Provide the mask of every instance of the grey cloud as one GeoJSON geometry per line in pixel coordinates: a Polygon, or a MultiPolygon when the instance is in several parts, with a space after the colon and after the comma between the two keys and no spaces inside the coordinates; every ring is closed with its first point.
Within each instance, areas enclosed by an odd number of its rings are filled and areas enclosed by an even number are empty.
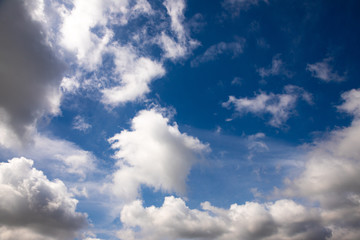
{"type": "Polygon", "coordinates": [[[62,181],[59,180],[49,181],[45,175],[40,171],[32,167],[34,161],[24,158],[15,158],[4,163],[0,163],[0,196],[1,200],[0,205],[0,235],[5,239],[15,239],[18,235],[18,231],[29,233],[29,238],[25,234],[21,239],[37,239],[30,236],[42,236],[38,239],[48,239],[67,240],[73,238],[77,235],[77,231],[87,226],[86,215],[76,212],[77,200],[73,198],[62,181]]]}
{"type": "Polygon", "coordinates": [[[3,132],[0,136],[0,143],[4,144],[10,140],[6,138],[10,135],[15,136],[13,141],[20,141],[25,142],[29,140],[29,135],[33,126],[40,117],[46,114],[57,114],[59,111],[60,96],[59,86],[65,66],[56,56],[50,47],[46,44],[46,37],[40,23],[33,20],[25,8],[23,1],[8,1],[1,1],[0,14],[0,30],[1,34],[0,43],[0,109],[2,117],[0,119],[0,126],[3,132]]]}
{"type": "Polygon", "coordinates": [[[295,197],[302,197],[320,204],[323,222],[329,226],[333,233],[333,239],[360,239],[360,232],[358,231],[360,219],[360,152],[359,148],[360,142],[360,118],[356,110],[360,105],[359,90],[354,89],[342,94],[344,102],[339,108],[340,109],[354,114],[354,119],[349,127],[332,131],[325,139],[318,140],[309,154],[304,169],[297,177],[286,181],[287,187],[283,192],[286,196],[295,197]]]}

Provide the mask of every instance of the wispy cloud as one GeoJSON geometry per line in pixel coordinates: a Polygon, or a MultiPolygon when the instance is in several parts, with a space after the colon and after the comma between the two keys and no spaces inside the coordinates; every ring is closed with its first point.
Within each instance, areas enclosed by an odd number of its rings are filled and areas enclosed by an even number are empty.
{"type": "Polygon", "coordinates": [[[195,67],[202,63],[215,60],[219,56],[225,54],[230,55],[234,58],[243,53],[243,51],[245,43],[245,39],[243,38],[237,38],[236,41],[230,42],[221,42],[217,44],[211,46],[201,55],[197,57],[191,61],[191,67],[195,67]]]}
{"type": "Polygon", "coordinates": [[[224,0],[222,3],[222,7],[232,15],[232,17],[235,17],[239,15],[241,11],[245,11],[249,9],[250,7],[258,5],[261,1],[262,2],[268,3],[268,0],[224,0]]]}
{"type": "Polygon", "coordinates": [[[73,123],[73,129],[74,129],[85,132],[86,131],[92,127],[92,125],[91,125],[85,121],[85,120],[82,116],[78,115],[74,118],[73,123]]]}
{"type": "Polygon", "coordinates": [[[233,96],[229,96],[229,101],[222,103],[223,107],[230,108],[234,106],[236,112],[240,114],[245,114],[250,113],[261,116],[267,114],[271,116],[269,121],[269,125],[276,127],[281,127],[288,119],[292,115],[298,99],[301,98],[311,104],[311,95],[303,89],[299,87],[291,85],[289,85],[284,88],[285,93],[279,94],[261,92],[253,98],[237,98],[233,96]]]}
{"type": "Polygon", "coordinates": [[[334,60],[332,57],[327,57],[329,58],[325,58],[321,61],[313,64],[307,64],[306,70],[310,72],[312,76],[312,77],[317,78],[323,81],[328,82],[341,82],[346,80],[346,73],[340,74],[336,71],[333,68],[332,64],[334,60]]]}
{"type": "Polygon", "coordinates": [[[277,76],[281,75],[291,78],[293,74],[288,70],[287,70],[283,61],[280,54],[276,54],[272,59],[272,61],[271,65],[266,68],[262,67],[257,69],[257,71],[262,78],[268,77],[271,76],[277,76]]]}

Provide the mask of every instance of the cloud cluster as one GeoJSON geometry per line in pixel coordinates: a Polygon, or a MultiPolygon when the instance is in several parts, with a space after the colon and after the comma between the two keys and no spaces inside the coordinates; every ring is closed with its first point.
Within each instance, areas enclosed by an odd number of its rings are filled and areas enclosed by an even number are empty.
{"type": "Polygon", "coordinates": [[[310,72],[312,76],[313,77],[321,80],[327,82],[341,82],[346,80],[345,74],[341,75],[338,72],[334,71],[333,67],[331,64],[333,60],[333,58],[332,57],[328,57],[319,62],[312,64],[307,64],[306,70],[310,72]]]}
{"type": "Polygon", "coordinates": [[[332,228],[334,239],[356,239],[360,238],[359,224],[360,220],[360,174],[360,152],[359,148],[360,140],[360,120],[357,109],[360,107],[360,90],[352,90],[341,95],[345,102],[338,108],[345,110],[354,115],[354,119],[350,127],[332,131],[326,139],[317,142],[313,149],[309,154],[309,160],[307,161],[304,169],[298,177],[287,181],[288,188],[285,191],[285,195],[293,197],[302,197],[318,202],[323,210],[322,215],[323,221],[332,228]]]}
{"type": "Polygon", "coordinates": [[[32,167],[34,162],[25,158],[15,158],[0,164],[0,238],[5,240],[18,239],[23,239],[27,240],[40,239],[68,240],[76,237],[78,231],[87,225],[87,215],[76,212],[77,200],[73,198],[62,181],[59,180],[49,181],[45,175],[40,171],[32,167]]]}
{"type": "Polygon", "coordinates": [[[125,227],[118,232],[118,238],[130,240],[139,239],[149,240],[162,239],[211,239],[216,240],[243,239],[264,239],[268,240],[283,239],[289,239],[298,240],[303,239],[324,240],[331,236],[331,232],[326,228],[322,226],[320,216],[318,211],[314,209],[308,209],[303,206],[298,204],[291,200],[282,200],[261,204],[253,202],[248,202],[242,205],[234,204],[228,209],[218,208],[213,206],[208,202],[202,203],[202,210],[192,209],[188,208],[182,199],[171,196],[172,197],[166,197],[162,206],[158,207],[153,206],[144,208],[139,200],[133,202],[125,206],[121,213],[121,219],[125,227]]]}
{"type": "Polygon", "coordinates": [[[251,113],[260,116],[267,114],[271,116],[268,123],[274,127],[281,127],[288,119],[293,112],[294,109],[299,98],[304,100],[309,103],[311,103],[312,99],[311,95],[303,89],[299,87],[291,85],[287,85],[284,89],[285,93],[279,94],[261,92],[254,97],[250,99],[246,97],[244,98],[237,98],[233,96],[229,96],[229,101],[222,103],[223,107],[229,108],[232,106],[234,106],[236,112],[240,114],[244,114],[251,113]]]}
{"type": "Polygon", "coordinates": [[[196,138],[180,132],[176,123],[171,125],[168,118],[164,117],[159,110],[152,109],[140,111],[132,121],[131,131],[125,130],[109,139],[112,144],[112,148],[116,150],[114,157],[118,159],[117,166],[120,168],[113,174],[113,190],[116,195],[128,200],[132,200],[138,197],[140,184],[143,184],[156,190],[162,190],[166,192],[176,192],[180,194],[185,194],[186,179],[192,165],[198,161],[200,154],[209,150],[208,145],[202,143],[196,138]]]}
{"type": "Polygon", "coordinates": [[[245,44],[245,39],[241,38],[237,38],[236,41],[232,42],[224,43],[226,42],[221,42],[217,44],[211,46],[201,55],[200,55],[193,60],[191,62],[191,66],[194,67],[198,66],[201,62],[202,63],[215,60],[219,55],[228,54],[232,55],[232,57],[236,57],[240,54],[243,53],[243,49],[245,44]]]}

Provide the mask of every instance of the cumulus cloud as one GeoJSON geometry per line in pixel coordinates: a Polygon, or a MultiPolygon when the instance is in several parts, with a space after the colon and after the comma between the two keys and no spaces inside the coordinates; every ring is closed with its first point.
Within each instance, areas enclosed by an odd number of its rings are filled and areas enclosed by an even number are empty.
{"type": "Polygon", "coordinates": [[[269,240],[282,239],[310,239],[317,240],[326,239],[331,235],[330,231],[322,226],[318,211],[314,209],[308,209],[290,200],[282,200],[261,204],[253,202],[248,202],[242,205],[234,204],[228,209],[218,208],[213,206],[208,202],[201,203],[202,209],[200,210],[188,208],[182,199],[170,196],[165,198],[163,205],[160,207],[143,207],[141,201],[137,200],[125,206],[121,213],[121,220],[125,227],[117,233],[120,239],[142,239],[146,240],[159,239],[215,239],[219,240],[238,239],[265,239],[269,240]]]}
{"type": "Polygon", "coordinates": [[[0,10],[0,30],[2,36],[0,40],[0,79],[0,144],[7,147],[27,143],[31,140],[31,135],[38,120],[45,115],[57,115],[60,111],[59,107],[61,95],[59,87],[65,67],[64,63],[60,61],[47,41],[47,36],[44,32],[44,29],[39,21],[34,20],[33,16],[36,12],[30,15],[29,8],[37,9],[39,1],[35,1],[30,4],[23,1],[3,1],[0,10]]]}
{"type": "Polygon", "coordinates": [[[261,67],[263,68],[258,68],[257,71],[262,78],[268,77],[271,76],[276,76],[281,75],[285,76],[289,78],[292,77],[292,73],[288,70],[285,68],[285,64],[284,63],[280,57],[280,54],[278,54],[273,57],[271,65],[267,68],[261,67]]]}
{"type": "Polygon", "coordinates": [[[199,160],[199,154],[209,150],[208,145],[202,143],[196,138],[180,132],[175,122],[172,126],[168,118],[164,117],[159,110],[152,109],[140,111],[137,116],[132,119],[131,126],[131,131],[125,130],[109,139],[112,148],[116,150],[114,157],[118,159],[117,166],[120,168],[113,174],[113,193],[119,196],[126,200],[132,200],[139,196],[139,188],[141,184],[152,187],[156,190],[162,190],[166,192],[176,192],[180,194],[185,194],[186,178],[190,171],[191,166],[199,160]]]}
{"type": "Polygon", "coordinates": [[[328,82],[341,82],[346,80],[345,74],[340,75],[337,71],[334,70],[332,65],[331,65],[334,59],[332,57],[328,57],[319,62],[312,64],[307,64],[306,70],[310,72],[312,76],[312,77],[317,78],[323,81],[328,82]]]}
{"type": "Polygon", "coordinates": [[[354,115],[354,119],[352,123],[349,127],[332,131],[326,139],[317,141],[309,155],[304,169],[298,177],[286,181],[288,187],[284,193],[288,196],[303,197],[318,202],[323,209],[322,214],[323,220],[327,225],[331,226],[335,239],[358,239],[360,236],[359,228],[360,216],[360,180],[359,176],[360,168],[360,152],[359,148],[360,140],[360,120],[357,109],[359,109],[360,104],[360,100],[359,96],[360,90],[351,90],[342,95],[344,102],[339,108],[343,110],[348,111],[354,115]]]}
{"type": "Polygon", "coordinates": [[[25,158],[14,158],[6,162],[0,163],[0,196],[1,200],[0,205],[0,237],[5,240],[16,239],[23,239],[27,240],[40,239],[68,240],[76,237],[78,231],[87,226],[87,218],[85,214],[76,212],[77,200],[73,198],[62,181],[59,180],[49,181],[43,173],[33,167],[33,161],[25,158]]]}
{"type": "Polygon", "coordinates": [[[237,38],[236,41],[232,42],[224,43],[226,42],[221,42],[217,44],[211,46],[201,55],[192,60],[191,64],[192,68],[197,66],[201,63],[215,60],[219,55],[227,54],[232,55],[233,58],[236,57],[242,53],[243,53],[243,49],[245,44],[245,39],[241,38],[237,38]]]}
{"type": "Polygon", "coordinates": [[[222,3],[222,7],[226,10],[231,13],[232,17],[235,17],[239,15],[241,11],[245,11],[249,9],[250,7],[258,5],[261,1],[262,2],[268,3],[268,0],[224,0],[222,3]]]}
{"type": "Polygon", "coordinates": [[[222,103],[223,107],[230,108],[232,105],[237,113],[242,114],[252,113],[259,116],[265,115],[267,114],[271,116],[269,121],[269,125],[276,127],[281,127],[289,118],[293,114],[296,103],[299,98],[304,100],[309,103],[313,102],[310,94],[303,89],[299,87],[291,85],[287,85],[284,89],[285,93],[279,94],[261,92],[253,98],[237,98],[233,96],[229,96],[229,101],[222,103]]]}
{"type": "Polygon", "coordinates": [[[152,80],[162,77],[165,73],[165,71],[161,63],[152,60],[146,57],[141,57],[136,54],[134,49],[127,47],[123,47],[114,45],[112,49],[114,53],[115,57],[114,61],[115,65],[115,72],[119,77],[119,85],[111,88],[106,88],[102,90],[103,97],[102,98],[102,102],[108,105],[115,106],[122,103],[138,99],[150,91],[149,86],[152,80]]]}

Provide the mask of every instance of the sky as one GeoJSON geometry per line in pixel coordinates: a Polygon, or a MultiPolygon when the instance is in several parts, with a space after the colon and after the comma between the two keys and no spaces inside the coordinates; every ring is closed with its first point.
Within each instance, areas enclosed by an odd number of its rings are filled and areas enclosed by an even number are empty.
{"type": "Polygon", "coordinates": [[[211,1],[163,0],[0,0],[0,240],[49,240],[271,240],[360,240],[360,63],[358,59],[360,55],[360,2],[355,0],[217,0],[211,1]]]}

